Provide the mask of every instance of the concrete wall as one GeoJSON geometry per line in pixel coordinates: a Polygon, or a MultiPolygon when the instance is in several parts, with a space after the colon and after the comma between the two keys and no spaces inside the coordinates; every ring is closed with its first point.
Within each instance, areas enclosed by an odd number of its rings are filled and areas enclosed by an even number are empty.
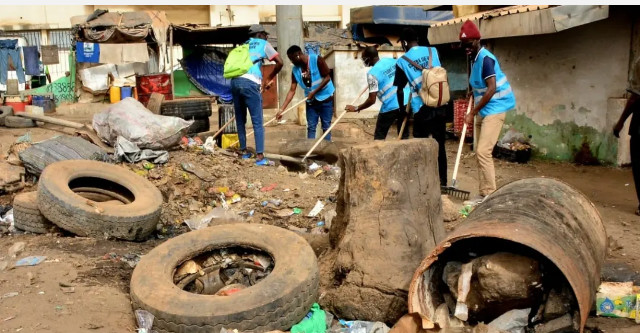
{"type": "MultiPolygon", "coordinates": [[[[367,85],[366,74],[370,68],[365,67],[361,59],[361,49],[344,47],[335,47],[331,53],[327,55],[326,59],[329,67],[333,69],[333,82],[336,88],[335,97],[335,109],[338,114],[342,112],[348,104],[352,103],[354,99],[358,96],[367,85]]],[[[381,107],[381,103],[376,98],[376,103],[367,109],[357,113],[350,113],[345,116],[347,118],[373,118],[377,116],[381,107]]],[[[399,49],[395,50],[384,50],[380,49],[379,54],[380,58],[397,58],[405,54],[399,49]]],[[[363,103],[369,93],[365,91],[365,94],[359,98],[355,105],[363,103]]]]}
{"type": "MultiPolygon", "coordinates": [[[[345,29],[350,20],[350,9],[357,6],[333,5],[302,5],[303,13],[303,20],[306,21],[320,22],[327,21],[335,21],[340,22],[340,27],[345,29]]],[[[262,5],[258,7],[260,22],[274,22],[276,21],[275,17],[276,5],[262,5]]]]}
{"type": "Polygon", "coordinates": [[[75,5],[56,6],[34,5],[0,5],[0,29],[8,31],[15,30],[29,30],[52,29],[62,29],[71,27],[70,21],[70,17],[78,15],[89,15],[93,10],[93,6],[75,5]]]}
{"type": "Polygon", "coordinates": [[[612,8],[608,19],[552,34],[524,37],[495,39],[491,45],[516,94],[517,110],[509,113],[505,125],[505,130],[511,126],[531,136],[539,156],[561,160],[573,160],[581,149],[603,162],[614,164],[617,160],[617,141],[611,133],[611,124],[607,120],[609,111],[619,114],[619,103],[608,104],[609,99],[624,97],[627,81],[631,35],[631,18],[622,10],[612,8]]]}
{"type": "Polygon", "coordinates": [[[200,24],[210,24],[210,7],[214,7],[216,6],[200,5],[191,5],[187,6],[183,5],[94,5],[94,9],[107,9],[113,12],[122,12],[135,11],[154,10],[165,11],[169,21],[174,24],[183,24],[187,23],[200,24]]]}

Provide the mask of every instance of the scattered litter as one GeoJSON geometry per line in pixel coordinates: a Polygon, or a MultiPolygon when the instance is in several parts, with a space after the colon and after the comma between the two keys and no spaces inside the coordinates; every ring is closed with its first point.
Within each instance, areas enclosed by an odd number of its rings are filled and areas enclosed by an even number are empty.
{"type": "Polygon", "coordinates": [[[10,316],[2,320],[4,322],[11,320],[17,317],[14,315],[12,316],[10,316]]]}
{"type": "Polygon", "coordinates": [[[194,215],[184,221],[191,230],[198,230],[208,226],[213,219],[220,219],[226,221],[241,221],[237,214],[223,208],[219,207],[212,208],[212,210],[205,214],[194,215]]]}
{"type": "Polygon", "coordinates": [[[105,260],[110,260],[113,262],[124,262],[128,264],[131,268],[135,268],[135,267],[138,263],[139,262],[141,257],[139,254],[131,253],[125,254],[121,256],[116,254],[115,252],[111,252],[104,255],[102,259],[105,260]]]}
{"type": "Polygon", "coordinates": [[[277,184],[275,183],[273,183],[269,185],[261,188],[260,191],[263,192],[267,192],[271,191],[277,187],[277,184]]]}
{"type": "Polygon", "coordinates": [[[203,151],[207,154],[213,154],[215,148],[216,142],[212,136],[208,136],[210,137],[207,137],[203,145],[203,151]]]}
{"type": "Polygon", "coordinates": [[[154,319],[154,315],[145,310],[141,310],[139,309],[135,311],[135,314],[138,326],[138,330],[137,328],[138,333],[150,333],[152,328],[154,319]]]}
{"type": "Polygon", "coordinates": [[[15,142],[16,143],[31,143],[32,141],[31,136],[31,132],[28,132],[23,135],[17,138],[15,142]]]}
{"type": "Polygon", "coordinates": [[[75,287],[60,287],[62,292],[66,294],[73,293],[75,292],[75,287]]]}
{"type": "Polygon", "coordinates": [[[340,319],[337,324],[347,328],[346,330],[341,329],[338,327],[332,327],[331,331],[334,332],[359,333],[387,333],[391,330],[387,325],[381,322],[355,321],[347,321],[340,319]]]}
{"type": "Polygon", "coordinates": [[[238,292],[244,289],[246,289],[246,286],[241,284],[232,284],[225,287],[224,287],[214,294],[217,296],[229,296],[238,292]]]}
{"type": "Polygon", "coordinates": [[[39,295],[43,295],[46,293],[43,291],[38,292],[39,295]]]}
{"type": "Polygon", "coordinates": [[[14,296],[18,296],[19,293],[17,292],[11,292],[4,294],[2,297],[2,299],[16,297],[14,296]]]}
{"type": "Polygon", "coordinates": [[[321,227],[325,225],[324,221],[320,221],[315,224],[319,227],[321,227]]]}
{"type": "Polygon", "coordinates": [[[151,170],[155,168],[155,165],[154,164],[147,161],[146,160],[143,164],[143,168],[147,170],[151,170]]]}
{"type": "Polygon", "coordinates": [[[619,318],[626,318],[635,319],[636,323],[640,323],[640,287],[634,286],[632,282],[603,282],[599,287],[596,297],[596,314],[599,316],[619,318]]]}
{"type": "Polygon", "coordinates": [[[25,266],[34,266],[39,264],[44,261],[47,257],[45,256],[28,256],[17,261],[15,265],[16,267],[25,266]]]}
{"type": "MultiPolygon", "coordinates": [[[[145,160],[150,160],[154,163],[159,164],[164,164],[168,162],[169,158],[169,153],[165,150],[161,150],[141,149],[135,144],[121,136],[117,136],[115,147],[115,155],[119,161],[125,161],[129,163],[136,163],[145,160]]],[[[144,166],[148,171],[154,167],[150,168],[144,166]]]]}
{"type": "Polygon", "coordinates": [[[307,217],[313,217],[317,216],[324,207],[324,204],[319,200],[318,200],[313,209],[308,213],[307,217]]]}
{"type": "Polygon", "coordinates": [[[314,172],[313,177],[316,178],[325,171],[321,170],[323,169],[318,169],[318,170],[314,172]]]}
{"type": "Polygon", "coordinates": [[[320,167],[320,165],[316,164],[318,163],[315,163],[315,162],[310,165],[309,166],[309,170],[313,172],[314,171],[318,170],[320,167]]]}
{"type": "Polygon", "coordinates": [[[255,212],[255,210],[250,210],[252,211],[249,211],[248,215],[251,217],[254,216],[255,212]]]}
{"type": "Polygon", "coordinates": [[[460,215],[466,218],[469,214],[473,211],[474,207],[470,205],[466,205],[462,207],[460,211],[460,215]]]}
{"type": "Polygon", "coordinates": [[[279,217],[286,217],[290,216],[294,214],[294,210],[290,209],[281,209],[275,211],[275,215],[279,217]]]}
{"type": "Polygon", "coordinates": [[[186,171],[195,175],[202,180],[207,181],[213,181],[213,178],[209,173],[199,166],[193,164],[188,162],[182,162],[181,164],[182,170],[186,171]]]}
{"type": "Polygon", "coordinates": [[[309,313],[303,318],[301,322],[291,327],[291,333],[325,333],[327,328],[326,321],[326,316],[325,311],[320,308],[319,304],[314,303],[311,308],[309,313]]]}
{"type": "Polygon", "coordinates": [[[302,209],[298,208],[293,208],[293,213],[297,215],[302,213],[302,209]]]}

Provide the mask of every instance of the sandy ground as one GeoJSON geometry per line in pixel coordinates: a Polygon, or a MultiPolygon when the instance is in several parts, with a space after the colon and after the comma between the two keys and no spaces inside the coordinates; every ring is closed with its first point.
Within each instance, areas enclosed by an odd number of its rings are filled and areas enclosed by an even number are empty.
{"type": "MultiPolygon", "coordinates": [[[[306,228],[310,232],[323,217],[309,218],[297,215],[287,218],[276,217],[275,211],[286,208],[301,208],[306,214],[319,199],[328,201],[325,212],[334,208],[331,199],[337,189],[338,179],[327,174],[302,179],[298,173],[279,170],[275,167],[257,167],[249,163],[218,155],[203,157],[192,152],[177,151],[171,153],[171,161],[168,166],[158,167],[151,180],[159,186],[167,202],[164,206],[160,236],[148,241],[139,243],[75,237],[71,235],[41,235],[23,234],[0,236],[0,260],[6,259],[8,248],[16,242],[26,242],[25,250],[17,256],[46,255],[48,260],[34,267],[20,267],[0,273],[0,332],[111,332],[134,331],[135,323],[129,299],[129,279],[133,268],[125,262],[112,258],[128,254],[143,255],[168,237],[188,231],[182,220],[205,209],[209,202],[215,199],[207,193],[209,188],[227,186],[244,198],[240,203],[234,204],[233,209],[248,222],[273,224],[284,227],[306,228]],[[180,162],[193,162],[210,171],[216,180],[209,182],[203,181],[190,174],[186,181],[180,168],[180,162]],[[262,207],[261,201],[280,198],[283,202],[281,207],[262,207]],[[262,192],[257,189],[274,183],[278,185],[272,191],[262,192]],[[5,298],[1,296],[17,291],[17,296],[5,298]],[[247,214],[253,209],[253,217],[247,214]]],[[[639,252],[640,218],[633,213],[637,205],[632,177],[629,169],[592,166],[580,166],[564,163],[534,161],[524,165],[495,160],[499,186],[514,180],[531,177],[554,177],[563,180],[586,194],[599,209],[609,236],[618,244],[610,251],[609,260],[619,266],[627,266],[634,272],[640,271],[640,258],[634,255],[639,252]]],[[[473,154],[465,150],[459,176],[459,188],[471,191],[473,196],[477,191],[477,169],[473,154]]],[[[590,318],[588,327],[597,327],[605,332],[639,332],[640,327],[625,319],[590,318]]],[[[371,140],[372,124],[358,126],[360,134],[347,139],[335,139],[342,146],[371,140]]],[[[24,130],[1,128],[0,133],[0,152],[4,152],[24,130]]],[[[54,131],[37,128],[30,131],[35,142],[61,133],[54,131]]],[[[448,143],[449,175],[452,171],[457,143],[452,141],[448,143]]],[[[0,204],[10,203],[13,195],[0,196],[0,204]]],[[[287,127],[269,130],[266,134],[280,132],[286,135],[287,127]]],[[[131,169],[144,174],[140,165],[130,165],[131,169]]],[[[326,244],[314,244],[319,253],[326,244]]],[[[277,145],[272,142],[267,145],[268,149],[277,145]]]]}

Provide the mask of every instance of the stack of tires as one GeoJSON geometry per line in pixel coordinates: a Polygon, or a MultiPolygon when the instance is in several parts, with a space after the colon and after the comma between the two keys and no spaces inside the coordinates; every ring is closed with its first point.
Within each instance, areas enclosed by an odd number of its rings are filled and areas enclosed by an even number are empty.
{"type": "Polygon", "coordinates": [[[123,167],[102,162],[86,160],[66,160],[51,164],[45,168],[40,177],[37,191],[19,194],[14,199],[14,222],[17,229],[37,233],[45,233],[63,229],[76,235],[100,238],[107,237],[135,241],[145,240],[156,228],[160,218],[163,200],[160,191],[148,180],[123,167]]]}
{"type": "Polygon", "coordinates": [[[209,118],[212,114],[211,100],[208,98],[194,98],[192,99],[182,99],[165,101],[162,103],[160,111],[161,115],[178,117],[187,120],[194,120],[194,122],[187,130],[187,134],[194,134],[209,131],[210,127],[209,118]]]}

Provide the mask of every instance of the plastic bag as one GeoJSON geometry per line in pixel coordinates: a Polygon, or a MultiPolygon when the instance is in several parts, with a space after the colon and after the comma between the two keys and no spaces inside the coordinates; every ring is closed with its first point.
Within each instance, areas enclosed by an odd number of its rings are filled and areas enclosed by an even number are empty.
{"type": "Polygon", "coordinates": [[[162,150],[177,145],[189,126],[193,124],[193,120],[188,121],[176,117],[157,115],[152,113],[136,100],[130,97],[112,105],[102,112],[94,115],[92,125],[99,137],[114,146],[119,135],[136,145],[142,149],[162,150]]]}
{"type": "Polygon", "coordinates": [[[240,220],[237,214],[220,207],[216,207],[206,214],[204,215],[194,215],[184,221],[191,230],[198,230],[208,226],[213,219],[222,219],[226,221],[238,221],[240,220]]]}
{"type": "Polygon", "coordinates": [[[151,330],[155,318],[154,315],[145,310],[137,310],[136,309],[135,314],[139,328],[136,330],[140,333],[145,333],[156,332],[151,330]]]}
{"type": "Polygon", "coordinates": [[[214,150],[216,142],[212,136],[209,137],[208,136],[203,145],[203,149],[206,154],[210,154],[214,153],[214,150]]]}
{"type": "Polygon", "coordinates": [[[305,318],[303,318],[301,322],[295,325],[291,329],[291,333],[325,333],[327,328],[326,321],[326,315],[324,310],[321,310],[319,304],[315,303],[312,306],[310,311],[305,318]]]}
{"type": "Polygon", "coordinates": [[[511,310],[503,314],[488,324],[489,327],[497,329],[497,330],[512,333],[524,333],[528,323],[528,318],[531,308],[525,309],[517,309],[511,310]]]}

